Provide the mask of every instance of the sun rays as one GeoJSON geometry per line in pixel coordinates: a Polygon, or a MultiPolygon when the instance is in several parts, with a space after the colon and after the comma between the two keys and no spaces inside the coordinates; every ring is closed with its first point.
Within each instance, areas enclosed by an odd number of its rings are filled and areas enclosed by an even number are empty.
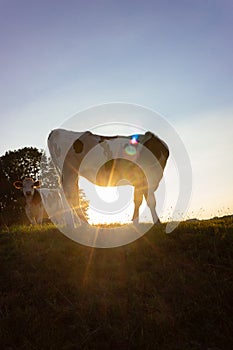
{"type": "MultiPolygon", "coordinates": [[[[132,223],[132,217],[134,209],[134,191],[133,187],[129,185],[119,186],[110,186],[106,187],[102,186],[94,185],[89,181],[82,177],[81,176],[79,182],[79,186],[84,192],[86,197],[89,201],[89,205],[88,214],[89,218],[88,221],[90,225],[100,225],[105,226],[118,224],[119,225],[128,224],[132,223]]],[[[144,198],[140,210],[139,214],[141,222],[151,222],[151,215],[147,206],[145,199],[144,198]]]]}

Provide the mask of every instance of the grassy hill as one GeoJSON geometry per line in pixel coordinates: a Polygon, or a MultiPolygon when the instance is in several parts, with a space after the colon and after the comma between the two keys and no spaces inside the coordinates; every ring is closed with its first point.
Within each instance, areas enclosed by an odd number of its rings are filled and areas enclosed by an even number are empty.
{"type": "Polygon", "coordinates": [[[25,226],[8,228],[0,233],[0,292],[0,348],[5,350],[48,349],[64,350],[87,349],[112,349],[221,350],[233,350],[233,219],[230,217],[206,221],[183,222],[171,235],[166,235],[162,229],[154,228],[135,242],[122,247],[109,249],[98,249],[82,246],[66,238],[53,225],[46,225],[41,228],[34,228],[25,226]]]}

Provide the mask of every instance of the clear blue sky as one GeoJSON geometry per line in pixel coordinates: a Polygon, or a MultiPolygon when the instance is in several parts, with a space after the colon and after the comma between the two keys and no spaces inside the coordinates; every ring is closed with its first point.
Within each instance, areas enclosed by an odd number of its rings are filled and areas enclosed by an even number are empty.
{"type": "Polygon", "coordinates": [[[84,1],[74,0],[64,1],[0,0],[0,67],[1,71],[0,86],[0,156],[6,151],[28,146],[44,147],[49,130],[60,126],[66,118],[78,111],[91,105],[114,101],[130,102],[146,106],[161,112],[177,130],[187,145],[194,170],[195,189],[202,197],[209,180],[214,182],[207,191],[205,201],[209,203],[209,214],[216,213],[217,205],[211,207],[210,202],[212,197],[219,201],[219,208],[228,207],[233,210],[232,164],[233,92],[233,2],[229,0],[208,0],[140,1],[134,0],[116,1],[108,0],[84,1]]]}

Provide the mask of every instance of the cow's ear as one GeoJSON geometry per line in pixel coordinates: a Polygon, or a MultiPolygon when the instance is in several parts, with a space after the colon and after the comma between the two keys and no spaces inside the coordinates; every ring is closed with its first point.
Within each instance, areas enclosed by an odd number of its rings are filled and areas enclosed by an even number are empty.
{"type": "Polygon", "coordinates": [[[13,184],[13,186],[17,189],[22,189],[23,186],[22,181],[15,181],[13,184]]]}
{"type": "Polygon", "coordinates": [[[33,187],[35,188],[39,188],[41,185],[41,181],[39,180],[37,181],[35,181],[33,187]]]}

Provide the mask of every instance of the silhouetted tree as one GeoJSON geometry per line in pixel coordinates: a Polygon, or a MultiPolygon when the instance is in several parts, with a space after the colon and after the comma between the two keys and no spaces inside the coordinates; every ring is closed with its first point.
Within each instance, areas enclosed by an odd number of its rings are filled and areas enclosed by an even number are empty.
{"type": "MultiPolygon", "coordinates": [[[[25,202],[24,198],[20,192],[14,188],[13,183],[14,181],[22,179],[29,176],[35,180],[41,178],[42,182],[42,187],[49,188],[58,188],[59,184],[59,177],[51,160],[41,151],[36,148],[30,147],[26,147],[13,151],[9,151],[0,157],[0,225],[8,225],[15,223],[28,222],[24,211],[25,202]]],[[[84,191],[80,190],[80,205],[87,218],[89,218],[87,212],[89,207],[89,203],[85,197],[84,191]]]]}
{"type": "Polygon", "coordinates": [[[13,151],[9,151],[5,153],[5,155],[1,157],[3,169],[3,171],[8,180],[12,183],[17,180],[26,177],[31,177],[35,179],[39,177],[40,165],[42,154],[43,153],[36,148],[30,147],[26,147],[21,149],[13,151]]]}
{"type": "Polygon", "coordinates": [[[9,151],[4,154],[0,159],[0,181],[1,187],[0,196],[1,218],[1,223],[8,225],[19,222],[27,222],[27,220],[24,209],[25,201],[20,191],[16,190],[13,185],[13,181],[19,180],[25,177],[31,177],[37,179],[39,175],[40,165],[41,158],[42,152],[36,148],[30,147],[25,147],[25,148],[13,151],[9,151]]]}
{"type": "Polygon", "coordinates": [[[3,170],[3,166],[1,158],[0,161],[0,224],[2,224],[7,225],[7,224],[4,213],[7,209],[7,207],[10,203],[10,200],[13,196],[12,189],[9,181],[5,175],[3,170]]]}

